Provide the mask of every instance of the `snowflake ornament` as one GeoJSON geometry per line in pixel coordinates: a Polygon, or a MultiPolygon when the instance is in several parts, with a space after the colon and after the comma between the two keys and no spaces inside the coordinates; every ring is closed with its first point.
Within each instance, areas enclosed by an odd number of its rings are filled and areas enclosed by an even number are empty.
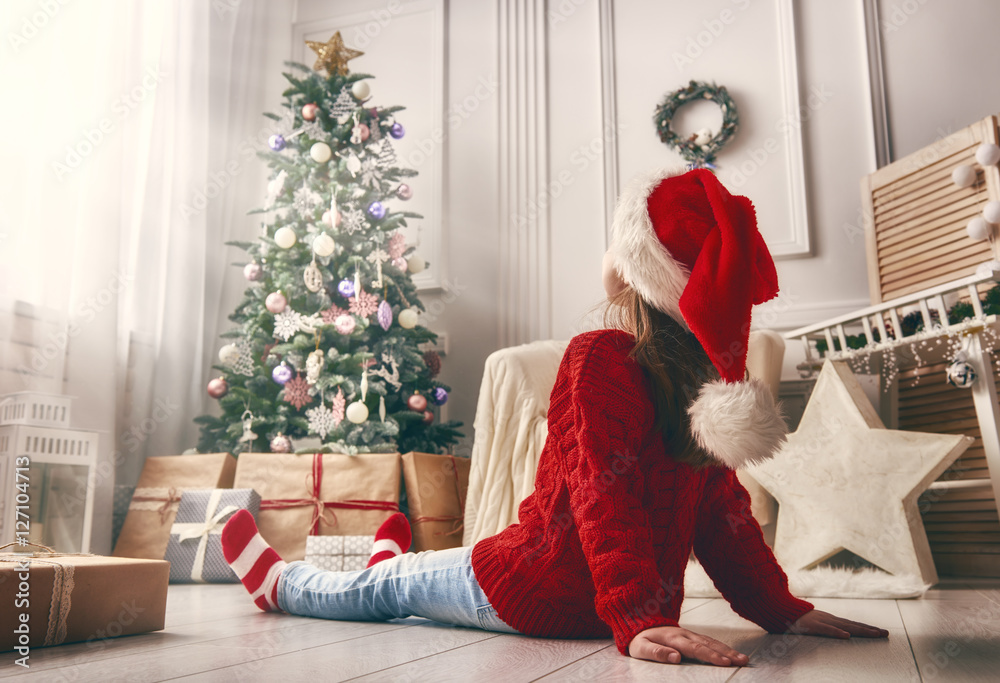
{"type": "Polygon", "coordinates": [[[309,383],[297,374],[294,378],[285,383],[283,397],[284,401],[294,406],[297,410],[301,410],[303,406],[311,402],[313,398],[309,393],[309,383]]]}
{"type": "Polygon", "coordinates": [[[368,293],[363,290],[359,290],[354,297],[350,298],[349,311],[365,319],[376,312],[378,307],[378,299],[375,295],[368,293]]]}
{"type": "Polygon", "coordinates": [[[406,237],[401,233],[397,232],[392,235],[389,241],[388,247],[389,251],[389,260],[393,260],[402,257],[406,249],[406,237]]]}
{"type": "Polygon", "coordinates": [[[302,315],[289,308],[275,316],[273,334],[275,338],[279,338],[286,342],[300,330],[302,319],[302,315]]]}
{"type": "Polygon", "coordinates": [[[304,218],[312,218],[316,208],[320,206],[323,201],[321,196],[306,185],[295,191],[293,204],[297,212],[304,218]]]}
{"type": "Polygon", "coordinates": [[[371,188],[376,189],[380,187],[383,179],[383,169],[377,160],[367,156],[361,163],[360,177],[362,185],[366,185],[371,188]]]}
{"type": "Polygon", "coordinates": [[[323,310],[321,313],[322,320],[324,324],[334,324],[338,317],[347,313],[348,311],[342,309],[335,305],[331,305],[330,308],[323,310]]]}
{"type": "Polygon", "coordinates": [[[334,413],[321,402],[320,406],[307,410],[306,414],[308,421],[308,427],[310,432],[319,435],[320,439],[324,439],[329,432],[333,431],[339,423],[335,419],[334,413]]]}
{"type": "Polygon", "coordinates": [[[365,214],[359,208],[352,208],[342,215],[342,222],[341,226],[344,232],[351,234],[363,230],[366,224],[365,214]]]}

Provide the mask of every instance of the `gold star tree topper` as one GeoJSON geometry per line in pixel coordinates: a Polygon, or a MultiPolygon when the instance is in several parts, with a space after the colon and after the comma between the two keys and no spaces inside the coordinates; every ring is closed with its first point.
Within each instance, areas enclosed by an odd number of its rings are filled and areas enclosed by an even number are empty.
{"type": "Polygon", "coordinates": [[[330,75],[346,76],[348,73],[347,62],[364,54],[363,52],[346,47],[338,30],[326,43],[315,41],[305,41],[308,47],[314,51],[318,57],[313,68],[318,71],[325,68],[330,75]]]}

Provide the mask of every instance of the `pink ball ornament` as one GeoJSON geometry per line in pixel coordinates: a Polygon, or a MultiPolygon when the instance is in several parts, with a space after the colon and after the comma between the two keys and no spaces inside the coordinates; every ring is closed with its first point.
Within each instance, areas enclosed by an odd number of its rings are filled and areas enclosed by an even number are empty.
{"type": "Polygon", "coordinates": [[[423,418],[422,422],[425,424],[432,424],[434,420],[434,413],[428,410],[423,412],[423,418]]]}
{"type": "Polygon", "coordinates": [[[292,449],[292,444],[290,439],[286,436],[282,434],[279,434],[270,441],[270,451],[276,453],[289,453],[292,449]]]}
{"type": "Polygon", "coordinates": [[[335,215],[330,210],[326,210],[322,215],[321,219],[324,224],[331,227],[336,227],[340,225],[342,220],[342,217],[339,211],[335,211],[335,215]]]}
{"type": "Polygon", "coordinates": [[[228,384],[222,376],[209,381],[207,388],[207,392],[209,396],[215,399],[220,399],[226,395],[229,389],[228,384]]]}
{"type": "Polygon", "coordinates": [[[302,107],[301,111],[303,119],[310,121],[315,120],[319,111],[319,106],[315,103],[308,103],[302,107]]]}
{"type": "Polygon", "coordinates": [[[407,399],[407,405],[410,410],[414,412],[424,412],[427,408],[428,403],[427,398],[419,394],[414,394],[407,399]]]}
{"type": "Polygon", "coordinates": [[[359,134],[362,141],[367,141],[370,136],[370,130],[368,126],[364,123],[360,123],[358,127],[359,134]]]}
{"type": "Polygon", "coordinates": [[[334,326],[337,332],[343,335],[348,335],[352,333],[356,327],[356,321],[352,314],[344,314],[337,317],[334,322],[334,326]]]}
{"type": "Polygon", "coordinates": [[[405,184],[400,184],[396,191],[397,197],[402,200],[406,201],[412,198],[413,194],[412,188],[408,185],[404,183],[405,184]]]}
{"type": "Polygon", "coordinates": [[[261,278],[263,269],[259,263],[251,262],[244,267],[243,272],[245,279],[252,282],[257,281],[261,278]]]}
{"type": "Polygon", "coordinates": [[[399,257],[392,259],[391,264],[402,272],[406,272],[408,267],[406,259],[402,257],[399,257]]]}
{"type": "Polygon", "coordinates": [[[287,298],[280,292],[273,292],[265,298],[265,306],[268,311],[273,314],[277,314],[283,312],[287,306],[287,298]]]}

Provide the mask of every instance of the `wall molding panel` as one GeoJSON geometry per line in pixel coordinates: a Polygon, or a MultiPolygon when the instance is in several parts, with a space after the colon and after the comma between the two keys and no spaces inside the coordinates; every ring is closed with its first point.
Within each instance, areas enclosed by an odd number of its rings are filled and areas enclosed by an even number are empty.
{"type": "Polygon", "coordinates": [[[499,124],[499,266],[500,274],[499,311],[499,343],[502,348],[548,338],[552,335],[551,304],[549,184],[548,179],[548,101],[546,16],[544,0],[498,0],[499,124]]]}

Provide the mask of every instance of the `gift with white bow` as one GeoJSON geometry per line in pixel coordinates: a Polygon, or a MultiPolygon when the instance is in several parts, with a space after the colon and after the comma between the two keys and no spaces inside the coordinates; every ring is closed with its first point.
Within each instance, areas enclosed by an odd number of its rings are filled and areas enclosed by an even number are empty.
{"type": "Polygon", "coordinates": [[[165,557],[170,563],[170,583],[238,583],[238,578],[224,559],[221,543],[222,530],[229,518],[240,509],[249,510],[256,520],[260,506],[260,497],[254,489],[190,489],[183,492],[171,531],[165,557]]]}

